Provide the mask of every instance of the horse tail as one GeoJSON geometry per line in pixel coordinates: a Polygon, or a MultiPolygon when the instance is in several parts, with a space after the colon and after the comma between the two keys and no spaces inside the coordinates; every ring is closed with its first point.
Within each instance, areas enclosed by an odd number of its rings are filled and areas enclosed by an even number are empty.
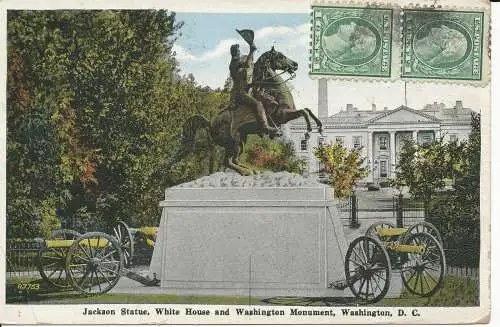
{"type": "MultiPolygon", "coordinates": [[[[179,150],[172,157],[166,166],[169,168],[177,163],[185,157],[194,150],[196,134],[198,130],[203,129],[210,129],[211,124],[206,118],[200,115],[195,115],[187,119],[183,126],[181,136],[181,145],[179,150]]],[[[211,138],[210,131],[208,132],[210,138],[211,138]]],[[[210,139],[210,144],[212,144],[210,139]]]]}
{"type": "Polygon", "coordinates": [[[200,115],[195,115],[187,119],[183,126],[181,137],[183,147],[193,150],[197,131],[201,129],[209,129],[209,135],[210,133],[211,122],[204,117],[200,115]]]}

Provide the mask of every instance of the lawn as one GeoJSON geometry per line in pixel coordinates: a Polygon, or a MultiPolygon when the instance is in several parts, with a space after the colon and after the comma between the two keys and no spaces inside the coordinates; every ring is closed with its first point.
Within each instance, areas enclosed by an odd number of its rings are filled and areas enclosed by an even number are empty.
{"type": "MultiPolygon", "coordinates": [[[[73,304],[121,304],[134,303],[153,304],[157,303],[168,304],[196,304],[229,305],[283,305],[306,306],[341,306],[356,305],[353,298],[288,297],[275,297],[271,298],[238,296],[206,296],[202,295],[192,296],[183,296],[168,294],[127,294],[115,293],[89,297],[82,296],[68,291],[53,293],[42,293],[34,294],[29,297],[21,296],[7,296],[7,303],[56,304],[56,303],[73,304]]],[[[399,298],[386,298],[374,305],[376,306],[479,306],[477,283],[467,278],[446,277],[442,288],[434,296],[427,298],[422,298],[411,295],[408,291],[404,290],[399,298]]]]}

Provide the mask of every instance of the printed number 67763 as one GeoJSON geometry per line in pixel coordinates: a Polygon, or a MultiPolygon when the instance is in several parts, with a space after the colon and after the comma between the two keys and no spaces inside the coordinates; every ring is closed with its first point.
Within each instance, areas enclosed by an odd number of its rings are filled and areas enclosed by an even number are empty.
{"type": "Polygon", "coordinates": [[[26,290],[39,290],[40,288],[40,284],[38,283],[17,283],[17,289],[26,290]]]}

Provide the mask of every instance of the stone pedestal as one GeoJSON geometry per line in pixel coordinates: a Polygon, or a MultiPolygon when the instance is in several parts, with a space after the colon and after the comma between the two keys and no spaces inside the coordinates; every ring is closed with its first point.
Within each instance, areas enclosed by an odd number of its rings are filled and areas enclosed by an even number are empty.
{"type": "Polygon", "coordinates": [[[161,202],[162,216],[150,269],[161,278],[161,287],[170,293],[185,294],[219,294],[269,296],[342,296],[344,292],[328,288],[330,282],[344,279],[344,260],[347,244],[336,208],[332,198],[332,191],[328,186],[314,182],[302,183],[301,177],[280,173],[260,177],[264,182],[255,182],[256,177],[232,177],[224,183],[194,183],[166,190],[166,200],[161,202]],[[286,176],[287,183],[277,182],[276,176],[286,176]],[[297,183],[290,182],[293,178],[297,183]],[[279,186],[264,186],[274,184],[279,186]]]}

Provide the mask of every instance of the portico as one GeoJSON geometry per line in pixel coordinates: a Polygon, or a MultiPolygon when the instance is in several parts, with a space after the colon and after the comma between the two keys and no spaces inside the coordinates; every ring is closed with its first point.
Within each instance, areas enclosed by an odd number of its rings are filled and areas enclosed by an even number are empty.
{"type": "Polygon", "coordinates": [[[372,150],[367,152],[367,163],[368,169],[372,171],[373,176],[375,180],[381,180],[394,177],[397,164],[398,164],[399,156],[401,150],[405,139],[411,139],[418,140],[418,144],[426,144],[432,142],[436,137],[438,130],[410,130],[396,127],[394,128],[388,128],[384,131],[368,132],[368,138],[372,143],[368,143],[367,148],[372,150]]]}
{"type": "Polygon", "coordinates": [[[443,137],[445,141],[465,140],[470,132],[470,119],[471,110],[463,107],[461,101],[457,101],[453,108],[447,108],[442,104],[427,105],[423,110],[416,110],[403,105],[391,110],[387,109],[379,110],[374,106],[369,110],[359,110],[351,104],[347,105],[345,109],[329,117],[320,117],[323,123],[324,129],[323,137],[316,133],[308,140],[304,140],[305,126],[301,121],[290,124],[290,137],[296,146],[297,154],[309,162],[308,173],[313,174],[319,171],[319,163],[313,154],[314,148],[318,146],[319,142],[339,142],[350,148],[362,148],[362,153],[365,158],[365,164],[369,175],[363,182],[380,182],[394,177],[400,152],[405,138],[411,138],[421,145],[429,144],[438,138],[443,137]]]}

